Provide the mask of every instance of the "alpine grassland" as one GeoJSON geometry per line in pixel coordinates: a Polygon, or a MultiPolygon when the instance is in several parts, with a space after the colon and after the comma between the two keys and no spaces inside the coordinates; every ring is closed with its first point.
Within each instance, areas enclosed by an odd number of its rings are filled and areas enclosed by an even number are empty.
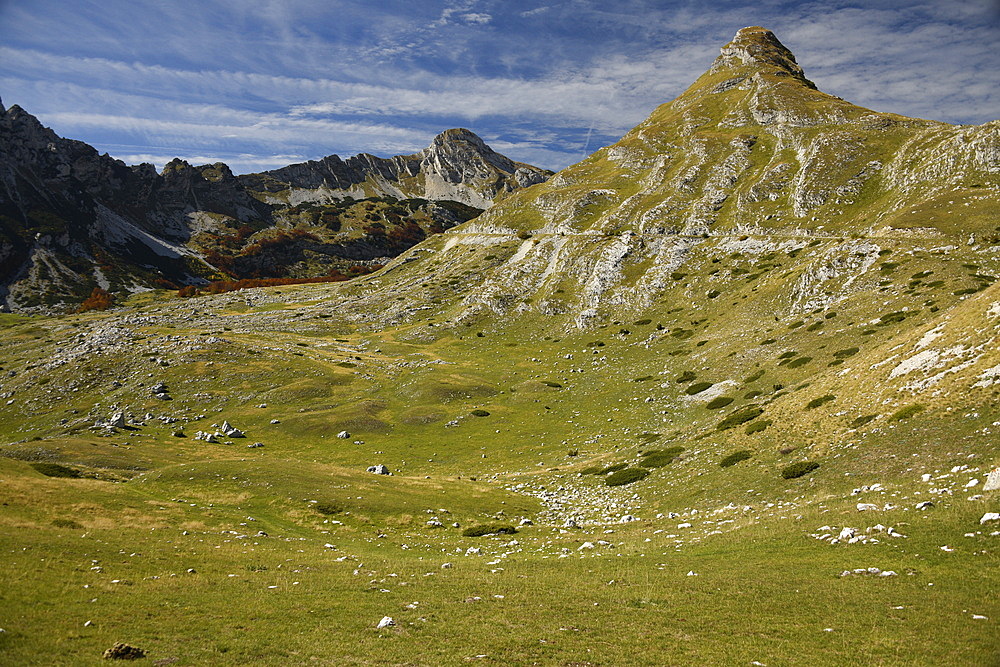
{"type": "Polygon", "coordinates": [[[1000,521],[1000,493],[987,483],[1000,461],[1000,261],[997,126],[953,126],[869,111],[813,89],[773,34],[756,28],[741,31],[708,73],[624,138],[542,183],[512,194],[478,217],[422,241],[380,270],[345,282],[271,286],[185,298],[166,288],[120,298],[108,309],[60,315],[0,314],[0,660],[3,664],[94,665],[116,641],[140,647],[152,664],[203,665],[730,665],[986,665],[1000,656],[1000,521]]]}

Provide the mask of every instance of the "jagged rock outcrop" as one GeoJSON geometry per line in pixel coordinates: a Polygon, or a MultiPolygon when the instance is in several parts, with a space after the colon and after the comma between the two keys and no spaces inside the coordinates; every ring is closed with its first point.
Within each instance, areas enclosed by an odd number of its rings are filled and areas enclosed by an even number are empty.
{"type": "Polygon", "coordinates": [[[344,161],[336,156],[259,174],[236,176],[224,163],[196,166],[175,158],[158,174],[149,163],[130,167],[82,142],[61,138],[17,105],[5,110],[0,102],[0,308],[26,311],[82,302],[95,287],[119,293],[157,287],[176,287],[216,277],[312,277],[362,264],[380,265],[427,236],[467,220],[514,190],[545,180],[551,172],[512,161],[495,152],[469,130],[449,130],[436,137],[431,146],[418,154],[385,159],[363,154],[344,161]],[[426,199],[396,209],[389,204],[348,206],[339,204],[344,198],[393,197],[426,199]]]}
{"type": "Polygon", "coordinates": [[[494,151],[477,135],[466,129],[452,129],[439,134],[428,148],[415,154],[385,158],[363,153],[345,160],[335,155],[274,170],[238,177],[249,189],[270,194],[267,200],[275,202],[304,203],[348,196],[359,198],[389,195],[397,198],[418,197],[434,200],[453,200],[484,209],[512,192],[546,180],[552,172],[514,161],[494,151]]]}

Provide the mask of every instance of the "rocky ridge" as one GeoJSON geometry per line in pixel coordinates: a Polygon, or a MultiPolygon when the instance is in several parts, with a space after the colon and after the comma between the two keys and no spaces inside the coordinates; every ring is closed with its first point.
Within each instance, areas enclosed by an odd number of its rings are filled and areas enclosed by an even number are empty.
{"type": "Polygon", "coordinates": [[[61,138],[20,107],[5,108],[0,104],[0,295],[0,306],[24,312],[82,301],[96,287],[118,293],[199,283],[214,277],[310,277],[359,264],[381,264],[426,236],[467,220],[510,192],[545,180],[551,172],[511,161],[490,148],[469,130],[449,130],[436,137],[431,146],[415,155],[389,158],[361,155],[343,161],[337,155],[269,172],[236,176],[225,163],[196,166],[175,158],[158,174],[150,164],[129,166],[79,141],[61,138]],[[369,205],[353,201],[379,197],[369,205]],[[401,209],[392,202],[405,199],[401,209]]]}

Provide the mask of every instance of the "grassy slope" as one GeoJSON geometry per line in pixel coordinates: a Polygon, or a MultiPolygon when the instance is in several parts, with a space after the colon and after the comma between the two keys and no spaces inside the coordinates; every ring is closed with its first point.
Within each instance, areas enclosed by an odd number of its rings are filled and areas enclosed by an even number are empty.
{"type": "Polygon", "coordinates": [[[744,168],[718,210],[705,207],[748,127],[718,122],[729,108],[788,108],[787,90],[777,86],[755,97],[739,87],[705,97],[730,74],[714,71],[614,147],[501,204],[471,224],[429,240],[382,272],[347,284],[271,288],[182,301],[160,292],[138,296],[120,311],[51,319],[2,316],[0,456],[1,656],[7,663],[97,663],[101,650],[122,639],[179,664],[461,664],[476,658],[503,664],[987,664],[998,655],[996,526],[977,523],[1000,499],[964,486],[997,465],[998,333],[995,177],[959,160],[946,169],[924,154],[915,183],[892,172],[830,197],[873,158],[888,164],[916,146],[945,146],[967,130],[875,114],[811,93],[792,100],[794,114],[815,120],[777,136],[760,127],[744,168]],[[792,186],[777,184],[775,200],[752,193],[778,163],[820,155],[845,127],[828,116],[833,103],[856,133],[880,125],[838,170],[813,160],[814,191],[828,190],[825,203],[793,216],[792,186]],[[588,469],[643,462],[642,453],[682,446],[681,456],[632,485],[610,488],[588,469]],[[904,537],[875,536],[879,543],[830,545],[814,535],[893,525],[904,537]],[[515,536],[463,538],[462,527],[532,518],[515,536]],[[207,444],[192,437],[227,419],[248,438],[207,444]],[[109,434],[89,427],[120,407],[136,416],[129,429],[109,434]],[[44,477],[30,464],[48,461],[74,467],[83,479],[44,477]],[[821,464],[809,475],[785,481],[779,471],[799,460],[821,464]],[[837,576],[859,566],[894,570],[897,577],[837,576]],[[763,412],[735,428],[719,429],[754,407],[763,412]],[[745,449],[752,457],[725,469],[722,458],[745,449]],[[934,170],[961,174],[942,191],[934,170]],[[164,381],[173,400],[161,401],[149,389],[164,381]],[[391,478],[363,472],[376,462],[389,466],[391,478]],[[381,632],[373,627],[384,614],[399,624],[381,632]],[[696,230],[710,215],[710,235],[696,230]],[[858,512],[858,501],[883,509],[858,512]],[[879,482],[884,490],[851,492],[879,482]]]}

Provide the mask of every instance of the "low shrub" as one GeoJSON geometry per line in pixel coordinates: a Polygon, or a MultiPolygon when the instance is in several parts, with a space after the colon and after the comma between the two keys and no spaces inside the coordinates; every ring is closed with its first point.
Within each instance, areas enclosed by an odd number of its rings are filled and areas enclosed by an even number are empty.
{"type": "Polygon", "coordinates": [[[679,446],[676,446],[662,450],[654,450],[643,454],[643,459],[637,464],[644,468],[659,468],[668,465],[678,458],[684,448],[679,446]]]}
{"type": "Polygon", "coordinates": [[[833,357],[837,359],[845,359],[854,355],[859,352],[859,348],[854,347],[839,350],[833,353],[833,357]]]}
{"type": "Polygon", "coordinates": [[[321,514],[326,515],[335,515],[344,511],[344,508],[339,504],[331,502],[319,502],[313,505],[313,509],[314,509],[321,514]]]}
{"type": "Polygon", "coordinates": [[[597,474],[604,474],[613,473],[621,470],[628,467],[628,462],[620,462],[622,463],[613,464],[600,469],[597,474]]]}
{"type": "Polygon", "coordinates": [[[800,461],[786,466],[781,472],[781,476],[785,479],[794,479],[805,475],[819,468],[820,464],[816,462],[808,461],[800,461]]]}
{"type": "Polygon", "coordinates": [[[748,436],[765,430],[767,428],[773,423],[773,420],[766,419],[768,420],[761,420],[747,426],[745,432],[748,436]]]}
{"type": "Polygon", "coordinates": [[[603,468],[599,466],[590,466],[578,471],[582,475],[592,475],[601,474],[603,468]]]}
{"type": "Polygon", "coordinates": [[[562,388],[562,385],[558,383],[550,381],[543,381],[543,384],[547,386],[547,387],[556,388],[562,388]]]}
{"type": "Polygon", "coordinates": [[[695,395],[704,391],[710,388],[715,383],[707,382],[700,382],[692,384],[685,389],[685,393],[688,395],[695,395]]]}
{"type": "Polygon", "coordinates": [[[488,411],[481,409],[476,409],[471,411],[471,415],[479,417],[486,417],[491,415],[488,411]]]}
{"type": "Polygon", "coordinates": [[[756,406],[743,409],[732,413],[719,422],[717,429],[721,431],[730,429],[750,421],[760,416],[764,411],[764,409],[756,406]]]}
{"type": "Polygon", "coordinates": [[[791,369],[796,368],[803,366],[812,361],[812,357],[800,357],[795,359],[794,359],[787,364],[787,367],[791,369]]]}
{"type": "Polygon", "coordinates": [[[894,413],[890,418],[890,421],[901,421],[909,418],[921,412],[925,409],[923,405],[919,404],[914,404],[909,406],[902,408],[894,413]]]}
{"type": "Polygon", "coordinates": [[[57,518],[52,521],[52,525],[59,528],[77,529],[81,529],[84,527],[75,521],[70,519],[57,518]]]}
{"type": "Polygon", "coordinates": [[[48,477],[69,478],[79,478],[82,476],[79,470],[56,463],[47,462],[31,463],[31,467],[40,473],[48,477]]]}
{"type": "Polygon", "coordinates": [[[656,441],[662,437],[662,434],[649,432],[645,432],[637,436],[639,440],[647,443],[656,441]]]}
{"type": "Polygon", "coordinates": [[[836,396],[829,394],[823,396],[815,398],[806,404],[806,409],[814,409],[819,407],[831,401],[835,400],[836,396]]]}
{"type": "Polygon", "coordinates": [[[503,524],[482,524],[484,525],[472,526],[463,530],[462,535],[466,537],[479,537],[489,535],[496,535],[501,534],[512,535],[518,532],[514,526],[503,524]]]}
{"type": "Polygon", "coordinates": [[[852,428],[859,428],[864,426],[876,419],[878,415],[874,414],[867,415],[861,416],[852,421],[849,426],[852,428]]]}
{"type": "Polygon", "coordinates": [[[607,486],[621,486],[633,483],[643,479],[649,475],[651,471],[641,468],[627,468],[618,471],[608,476],[605,481],[607,486]]]}
{"type": "Polygon", "coordinates": [[[748,459],[752,457],[752,452],[748,450],[742,450],[732,453],[722,459],[719,464],[722,468],[730,467],[740,462],[748,459]]]}
{"type": "Polygon", "coordinates": [[[732,403],[735,399],[733,397],[723,396],[719,396],[714,399],[705,405],[706,408],[711,410],[720,409],[727,406],[732,403]]]}
{"type": "Polygon", "coordinates": [[[675,383],[688,383],[692,381],[696,378],[696,374],[689,370],[685,370],[682,374],[675,379],[675,383]]]}

